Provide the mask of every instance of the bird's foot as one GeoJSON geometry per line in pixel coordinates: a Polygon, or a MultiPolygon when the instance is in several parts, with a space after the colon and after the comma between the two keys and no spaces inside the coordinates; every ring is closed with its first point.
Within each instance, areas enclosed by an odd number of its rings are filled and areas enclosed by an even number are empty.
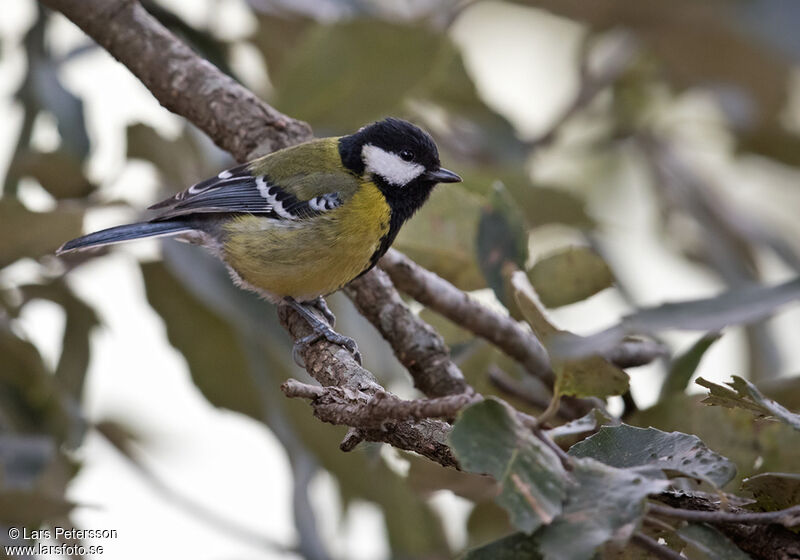
{"type": "MultiPolygon", "coordinates": [[[[286,303],[300,314],[306,321],[312,329],[312,333],[297,340],[293,348],[293,360],[301,367],[305,367],[301,354],[309,346],[320,339],[324,339],[333,344],[339,345],[350,351],[356,361],[361,364],[361,355],[354,339],[337,333],[304,305],[291,298],[285,298],[286,303]]],[[[313,304],[306,304],[318,309],[328,318],[333,316],[322,298],[318,298],[313,304]],[[318,308],[320,300],[325,310],[318,308]]]]}
{"type": "Polygon", "coordinates": [[[328,306],[325,300],[322,296],[318,296],[315,300],[308,303],[313,307],[322,313],[326,320],[329,324],[331,328],[335,327],[336,318],[335,316],[328,306]]]}

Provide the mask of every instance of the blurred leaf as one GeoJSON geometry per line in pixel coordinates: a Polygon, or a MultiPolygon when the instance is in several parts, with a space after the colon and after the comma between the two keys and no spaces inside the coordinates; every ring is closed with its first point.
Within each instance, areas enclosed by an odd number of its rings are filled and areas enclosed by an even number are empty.
{"type": "Polygon", "coordinates": [[[513,289],[510,284],[510,275],[508,271],[523,268],[527,259],[528,252],[527,243],[527,235],[521,214],[502,183],[497,182],[493,185],[488,206],[482,209],[478,227],[477,240],[478,261],[483,275],[499,300],[516,320],[523,319],[514,299],[513,289]]]}
{"type": "Polygon", "coordinates": [[[630,470],[614,468],[589,458],[576,459],[574,471],[570,472],[576,483],[567,487],[568,493],[563,512],[554,522],[537,533],[540,544],[539,548],[546,560],[590,560],[600,546],[608,542],[623,545],[638,527],[646,511],[647,495],[660,493],[669,486],[669,482],[648,477],[630,470]]]}
{"type": "Polygon", "coordinates": [[[47,521],[56,521],[61,519],[73,509],[76,504],[66,500],[62,497],[47,495],[36,492],[30,492],[19,490],[0,490],[0,523],[13,526],[38,526],[47,521]]]}
{"type": "Polygon", "coordinates": [[[523,212],[530,228],[535,228],[551,224],[562,224],[583,229],[590,229],[595,225],[593,219],[587,214],[586,203],[576,195],[561,188],[539,185],[532,186],[526,181],[506,183],[523,212]]]}
{"type": "Polygon", "coordinates": [[[173,140],[167,140],[157,133],[152,127],[140,123],[127,126],[126,133],[128,158],[142,159],[153,163],[158,169],[168,186],[174,189],[183,188],[201,178],[206,170],[202,168],[201,162],[207,162],[208,158],[199,151],[197,145],[185,133],[173,140]]]}
{"type": "Polygon", "coordinates": [[[440,185],[433,192],[430,199],[400,232],[394,246],[420,265],[436,273],[454,284],[462,290],[473,290],[485,287],[485,282],[477,261],[476,241],[480,211],[482,204],[480,197],[469,193],[457,185],[440,185]]]}
{"type": "Polygon", "coordinates": [[[703,402],[710,405],[716,405],[731,408],[743,408],[757,415],[775,419],[780,421],[792,427],[796,430],[800,430],[800,414],[792,413],[773,400],[766,398],[753,384],[738,376],[732,376],[733,381],[725,383],[734,390],[713,383],[699,377],[696,383],[711,390],[703,402]]]}
{"type": "Polygon", "coordinates": [[[614,420],[604,412],[596,408],[580,418],[556,427],[546,431],[547,435],[554,440],[597,430],[603,425],[611,422],[614,420]]]}
{"type": "Polygon", "coordinates": [[[503,508],[493,501],[484,501],[476,504],[470,513],[467,523],[468,546],[473,547],[486,544],[513,533],[514,529],[510,522],[508,514],[503,508]]]}
{"type": "Polygon", "coordinates": [[[243,355],[241,346],[234,332],[227,323],[186,290],[160,263],[151,262],[141,264],[148,300],[153,307],[165,320],[169,342],[185,356],[194,382],[211,404],[248,415],[258,420],[263,416],[257,390],[254,386],[248,372],[249,365],[243,355]]]}
{"type": "Polygon", "coordinates": [[[590,356],[579,360],[571,360],[557,363],[555,369],[557,377],[556,390],[559,394],[580,397],[589,397],[593,396],[603,398],[610,396],[624,394],[629,388],[629,376],[623,371],[601,356],[590,356]]]}
{"type": "Polygon", "coordinates": [[[777,378],[762,380],[756,385],[767,397],[775,399],[779,398],[784,406],[789,409],[794,410],[800,409],[800,375],[793,375],[791,376],[782,376],[777,378]]]}
{"type": "Polygon", "coordinates": [[[407,94],[420,84],[434,67],[447,42],[446,37],[423,28],[392,24],[371,20],[356,20],[338,24],[313,27],[289,54],[272,77],[277,93],[275,104],[285,113],[313,123],[317,129],[328,131],[352,132],[364,124],[398,112],[407,94]],[[331,64],[331,60],[345,62],[341,64],[331,64]]]}
{"type": "Polygon", "coordinates": [[[601,257],[588,248],[582,247],[570,247],[570,248],[551,255],[539,260],[528,273],[531,282],[544,305],[548,307],[557,307],[583,300],[613,285],[614,279],[612,272],[601,257]]]}
{"type": "Polygon", "coordinates": [[[751,493],[756,500],[759,508],[763,511],[775,511],[791,507],[800,504],[800,474],[794,473],[770,473],[761,474],[745,479],[742,484],[742,490],[751,493]]]}
{"type": "Polygon", "coordinates": [[[420,311],[419,315],[421,319],[433,327],[435,331],[441,335],[446,343],[451,349],[455,346],[472,341],[476,338],[471,332],[457,325],[453,322],[436,312],[428,308],[425,308],[420,311]]]}
{"type": "MultiPolygon", "coordinates": [[[[596,396],[601,397],[624,394],[628,389],[629,376],[600,355],[595,355],[573,360],[553,360],[553,368],[557,376],[555,389],[559,394],[580,397],[596,396]]],[[[565,332],[558,329],[548,321],[539,305],[537,295],[524,273],[518,270],[512,277],[512,284],[515,289],[515,296],[522,312],[532,329],[549,353],[551,341],[558,336],[563,336],[565,332]]]]}
{"type": "Polygon", "coordinates": [[[743,552],[723,534],[713,527],[705,524],[691,523],[678,529],[677,533],[690,547],[687,551],[687,558],[710,560],[746,560],[751,557],[743,552]]]}
{"type": "Polygon", "coordinates": [[[34,212],[27,210],[19,201],[7,197],[0,199],[0,269],[22,257],[38,258],[44,255],[51,254],[65,241],[81,234],[83,215],[81,210],[74,208],[62,208],[49,212],[34,212]]]}
{"type": "Polygon", "coordinates": [[[30,490],[34,487],[38,479],[49,463],[55,459],[56,453],[56,445],[51,437],[42,435],[0,434],[0,485],[7,489],[30,490]]]}
{"type": "Polygon", "coordinates": [[[699,339],[684,353],[679,356],[673,361],[661,387],[660,399],[664,399],[673,394],[682,393],[686,388],[691,378],[695,372],[707,350],[718,340],[722,337],[722,333],[715,332],[704,335],[699,339]]]}
{"type": "Polygon", "coordinates": [[[516,533],[485,545],[471,550],[465,555],[465,560],[539,560],[543,557],[539,550],[539,545],[535,536],[529,536],[523,533],[516,533]]]}
{"type": "Polygon", "coordinates": [[[730,460],[710,450],[697,436],[676,432],[669,433],[653,428],[644,429],[623,424],[619,426],[604,426],[596,433],[571,447],[568,453],[578,457],[591,457],[608,465],[619,468],[656,469],[663,471],[668,476],[684,476],[710,482],[721,488],[736,476],[736,467],[730,460]]]}
{"type": "Polygon", "coordinates": [[[664,431],[678,431],[696,435],[710,448],[736,463],[738,473],[734,483],[740,483],[742,478],[766,471],[790,471],[796,469],[800,461],[800,432],[780,423],[760,423],[749,413],[742,410],[707,406],[701,403],[699,395],[676,395],[646,410],[636,412],[628,418],[628,422],[640,426],[655,426],[664,431]]]}
{"type": "Polygon", "coordinates": [[[66,408],[52,375],[43,363],[40,353],[34,345],[18,337],[9,329],[0,324],[0,355],[2,359],[0,370],[0,387],[4,387],[0,394],[0,408],[3,412],[4,421],[10,424],[9,428],[22,432],[42,432],[53,435],[59,444],[70,441],[78,418],[74,418],[66,408]]]}
{"type": "Polygon", "coordinates": [[[31,113],[35,114],[42,110],[52,114],[56,120],[63,150],[74,155],[77,160],[82,161],[89,155],[90,143],[86,128],[83,101],[68,90],[62,85],[59,75],[61,68],[59,63],[50,53],[45,41],[46,14],[40,10],[37,19],[25,37],[25,45],[29,68],[24,82],[17,96],[31,113]]]}
{"type": "Polygon", "coordinates": [[[44,285],[29,285],[22,288],[27,299],[33,299],[40,298],[55,302],[63,308],[66,316],[66,321],[62,343],[62,349],[55,373],[55,377],[58,381],[60,386],[78,403],[82,400],[84,381],[90,358],[90,334],[92,330],[99,322],[97,315],[93,309],[74,294],[65,282],[60,280],[44,285]]]}
{"type": "Polygon", "coordinates": [[[265,59],[271,79],[284,73],[283,64],[293,55],[300,46],[310,29],[317,24],[312,20],[295,15],[286,17],[261,11],[256,14],[259,22],[259,29],[249,38],[265,59]]]}
{"type": "Polygon", "coordinates": [[[440,490],[449,490],[455,494],[475,502],[479,502],[491,500],[499,493],[500,489],[496,481],[490,476],[472,473],[451,469],[443,469],[440,465],[414,454],[406,453],[402,456],[411,464],[407,476],[407,484],[421,495],[428,496],[440,490]]]}
{"type": "Polygon", "coordinates": [[[15,170],[19,175],[32,177],[38,181],[44,189],[58,199],[71,198],[80,198],[88,195],[96,188],[84,175],[80,159],[76,155],[63,150],[59,150],[52,152],[25,152],[14,162],[15,170]]]}
{"type": "Polygon", "coordinates": [[[565,357],[577,357],[609,351],[629,334],[650,334],[668,329],[700,330],[707,331],[720,330],[727,325],[752,323],[771,315],[777,308],[800,298],[800,277],[775,286],[752,285],[727,291],[716,297],[665,304],[651,308],[645,308],[625,317],[616,325],[591,336],[581,337],[571,334],[560,336],[551,349],[555,354],[565,357]]]}
{"type": "Polygon", "coordinates": [[[488,399],[463,410],[450,435],[450,444],[463,469],[470,472],[491,474],[502,486],[502,491],[495,501],[508,511],[512,522],[516,528],[529,533],[544,524],[550,523],[560,512],[565,493],[566,474],[558,458],[544,443],[519,424],[508,406],[497,400],[488,399]]]}

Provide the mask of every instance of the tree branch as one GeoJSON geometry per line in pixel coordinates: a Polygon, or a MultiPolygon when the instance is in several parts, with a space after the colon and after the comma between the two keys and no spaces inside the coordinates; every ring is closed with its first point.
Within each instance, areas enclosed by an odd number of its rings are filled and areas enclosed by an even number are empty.
{"type": "Polygon", "coordinates": [[[311,139],[313,133],[307,124],[284,115],[261,100],[257,96],[198,55],[156,20],[135,0],[41,0],[42,4],[61,12],[132,72],[148,89],[165,108],[186,118],[203,131],[219,146],[241,161],[311,139]]]}
{"type": "Polygon", "coordinates": [[[427,396],[432,397],[462,394],[471,390],[467,384],[460,369],[451,361],[448,349],[441,335],[411,311],[401,299],[388,275],[382,270],[374,269],[366,275],[350,283],[344,290],[356,306],[360,313],[372,323],[389,343],[398,359],[408,370],[413,378],[415,387],[427,396]]]}
{"type": "MultiPolygon", "coordinates": [[[[334,422],[358,427],[358,434],[349,434],[349,439],[358,438],[369,441],[385,442],[404,450],[413,451],[445,466],[457,468],[458,464],[447,444],[447,437],[452,427],[448,423],[437,420],[406,420],[385,422],[377,426],[370,422],[362,426],[362,418],[358,413],[348,418],[333,415],[342,413],[335,408],[323,411],[326,415],[323,420],[343,420],[334,422]]],[[[366,404],[378,393],[387,393],[370,372],[359,365],[348,350],[323,339],[302,349],[300,354],[310,375],[325,387],[335,387],[354,401],[366,404]]],[[[277,311],[281,322],[295,341],[313,332],[303,317],[286,306],[280,305],[277,311]]],[[[300,389],[300,396],[313,396],[317,394],[312,389],[300,389]]],[[[355,445],[348,443],[347,448],[352,449],[355,445]]]]}
{"type": "Polygon", "coordinates": [[[781,510],[768,512],[738,512],[716,511],[704,511],[690,510],[650,504],[649,509],[651,513],[669,517],[677,518],[688,521],[715,524],[732,523],[762,525],[777,524],[790,528],[800,525],[800,505],[781,510]]]}
{"type": "Polygon", "coordinates": [[[377,391],[371,394],[340,387],[322,387],[303,383],[290,378],[280,387],[287,397],[309,399],[317,417],[326,422],[338,425],[347,425],[358,429],[377,428],[392,420],[418,420],[430,418],[453,418],[457,412],[466,406],[483,399],[475,393],[452,395],[430,399],[405,400],[385,391],[377,391]]]}
{"type": "Polygon", "coordinates": [[[396,250],[390,249],[379,262],[380,267],[387,272],[396,286],[419,302],[444,316],[464,328],[487,340],[523,365],[527,371],[552,387],[555,378],[545,349],[534,335],[524,329],[514,320],[490,309],[478,302],[443,278],[421,267],[396,250]]]}
{"type": "MultiPolygon", "coordinates": [[[[720,512],[716,503],[702,495],[663,493],[654,498],[673,507],[666,507],[650,504],[649,513],[667,516],[686,520],[712,523],[735,544],[753,558],[766,560],[800,558],[800,538],[794,533],[780,524],[756,524],[746,521],[747,517],[741,516],[761,515],[737,508],[733,508],[727,512],[720,512]],[[711,514],[714,518],[706,519],[703,514],[711,514]],[[699,514],[695,520],[687,518],[699,514]]],[[[785,509],[781,515],[785,515],[785,509]]]]}

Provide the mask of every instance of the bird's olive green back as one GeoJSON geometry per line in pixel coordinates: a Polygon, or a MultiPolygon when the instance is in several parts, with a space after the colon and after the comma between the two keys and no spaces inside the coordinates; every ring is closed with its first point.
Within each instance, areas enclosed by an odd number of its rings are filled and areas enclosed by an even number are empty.
{"type": "Polygon", "coordinates": [[[349,200],[359,187],[359,179],[342,164],[338,146],[338,138],[322,138],[281,150],[255,160],[251,163],[250,171],[254,176],[265,175],[269,181],[303,201],[328,193],[338,192],[342,200],[349,200]]]}

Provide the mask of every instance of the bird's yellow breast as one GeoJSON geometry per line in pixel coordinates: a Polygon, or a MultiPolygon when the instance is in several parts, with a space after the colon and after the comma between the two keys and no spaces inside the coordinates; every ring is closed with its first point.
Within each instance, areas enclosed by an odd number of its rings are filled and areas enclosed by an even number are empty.
{"type": "Polygon", "coordinates": [[[382,237],[388,234],[391,210],[384,197],[372,182],[362,182],[357,191],[342,206],[312,218],[293,220],[276,220],[253,215],[240,215],[224,226],[227,234],[222,256],[243,282],[271,299],[289,296],[301,301],[305,301],[334,292],[355,278],[368,267],[372,256],[379,247],[382,237]]]}

